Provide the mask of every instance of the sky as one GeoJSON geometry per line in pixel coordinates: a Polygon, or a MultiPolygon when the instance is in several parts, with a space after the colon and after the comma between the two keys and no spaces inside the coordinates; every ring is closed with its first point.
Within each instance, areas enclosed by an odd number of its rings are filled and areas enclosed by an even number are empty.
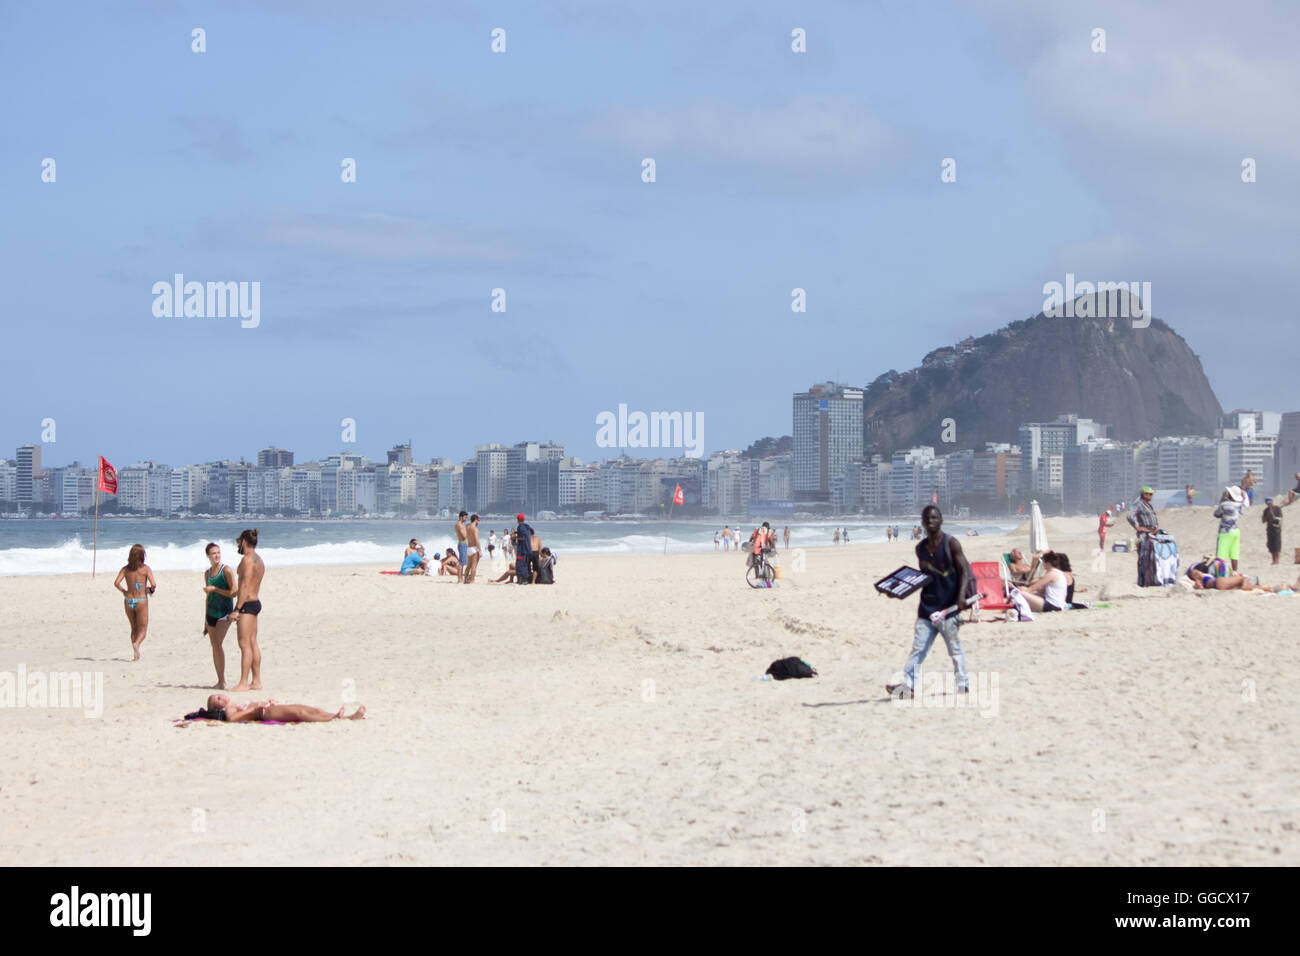
{"type": "Polygon", "coordinates": [[[0,19],[0,275],[5,295],[0,370],[0,456],[51,431],[42,463],[236,460],[277,444],[307,461],[344,450],[382,460],[385,449],[410,439],[416,460],[469,457],[478,443],[554,440],[588,461],[616,454],[595,444],[601,411],[676,411],[703,414],[705,453],[791,432],[791,394],[828,379],[864,386],[885,370],[913,368],[929,350],[1040,312],[1045,282],[1150,281],[1152,310],[1191,343],[1223,406],[1297,410],[1295,265],[1300,261],[1300,7],[1290,2],[925,2],[500,3],[308,0],[107,3],[4,4],[0,19]],[[257,327],[231,317],[155,316],[155,282],[259,282],[257,327]],[[956,181],[940,181],[944,159],[956,160],[956,181]],[[806,312],[791,311],[793,289],[805,290],[806,312]],[[1254,159],[1256,182],[1242,182],[1243,159],[1254,159]],[[343,160],[355,160],[356,182],[343,182],[343,160]],[[792,50],[794,29],[805,31],[806,53],[792,50]],[[655,182],[643,182],[644,159],[655,160],[655,182]],[[493,311],[493,289],[504,289],[505,312],[493,311]]]}

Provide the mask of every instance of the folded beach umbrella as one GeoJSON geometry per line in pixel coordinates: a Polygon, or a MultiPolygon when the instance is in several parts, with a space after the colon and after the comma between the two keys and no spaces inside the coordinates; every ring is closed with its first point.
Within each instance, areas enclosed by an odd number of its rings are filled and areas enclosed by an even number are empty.
{"type": "Polygon", "coordinates": [[[1030,529],[1030,551],[1032,555],[1042,551],[1049,550],[1046,535],[1045,525],[1040,506],[1037,500],[1031,500],[1030,529]]]}

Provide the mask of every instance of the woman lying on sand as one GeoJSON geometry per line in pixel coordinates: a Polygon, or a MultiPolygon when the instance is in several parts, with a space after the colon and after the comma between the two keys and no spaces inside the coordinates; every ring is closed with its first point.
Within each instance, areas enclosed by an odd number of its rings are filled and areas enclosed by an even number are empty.
{"type": "Polygon", "coordinates": [[[1192,584],[1194,590],[1212,590],[1275,591],[1275,588],[1259,585],[1242,575],[1236,573],[1217,577],[1207,572],[1208,568],[1203,563],[1189,567],[1186,573],[1192,584]]]}
{"type": "Polygon", "coordinates": [[[364,719],[365,707],[361,705],[351,717],[344,718],[344,707],[334,714],[318,708],[297,704],[280,704],[273,700],[246,704],[232,704],[228,696],[224,694],[213,694],[208,697],[205,708],[186,715],[185,719],[214,719],[227,722],[276,721],[285,723],[304,722],[323,722],[339,719],[364,719]]]}

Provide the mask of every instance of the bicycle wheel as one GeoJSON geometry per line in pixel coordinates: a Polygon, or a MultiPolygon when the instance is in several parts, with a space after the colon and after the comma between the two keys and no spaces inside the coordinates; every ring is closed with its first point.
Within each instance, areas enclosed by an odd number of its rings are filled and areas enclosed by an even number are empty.
{"type": "Polygon", "coordinates": [[[751,565],[747,570],[745,577],[748,585],[752,588],[763,588],[768,586],[764,578],[760,574],[759,568],[755,566],[751,565]]]}

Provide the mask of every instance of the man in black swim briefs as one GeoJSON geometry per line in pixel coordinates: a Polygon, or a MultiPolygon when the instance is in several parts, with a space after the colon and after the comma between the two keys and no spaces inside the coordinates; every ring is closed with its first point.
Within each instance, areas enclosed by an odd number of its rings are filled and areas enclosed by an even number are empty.
{"type": "Polygon", "coordinates": [[[265,573],[264,563],[256,551],[258,536],[257,528],[242,532],[237,541],[238,550],[242,557],[238,570],[238,583],[235,601],[236,610],[229,615],[236,625],[241,657],[241,676],[239,682],[231,692],[261,689],[260,671],[261,657],[258,641],[258,615],[262,608],[260,600],[260,585],[265,573]]]}

